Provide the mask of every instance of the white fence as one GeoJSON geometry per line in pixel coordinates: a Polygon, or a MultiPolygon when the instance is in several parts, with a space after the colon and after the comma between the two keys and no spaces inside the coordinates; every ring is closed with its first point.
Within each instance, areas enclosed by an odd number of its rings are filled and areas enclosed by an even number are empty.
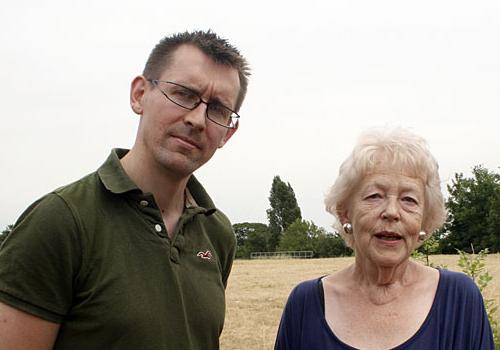
{"type": "Polygon", "coordinates": [[[251,259],[297,259],[312,258],[314,253],[313,251],[278,251],[274,252],[252,252],[250,256],[251,259]]]}

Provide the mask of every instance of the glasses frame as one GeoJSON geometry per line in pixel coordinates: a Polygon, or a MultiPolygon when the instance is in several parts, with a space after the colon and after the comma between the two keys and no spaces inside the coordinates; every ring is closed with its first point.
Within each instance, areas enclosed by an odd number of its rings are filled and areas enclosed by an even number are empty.
{"type": "Polygon", "coordinates": [[[167,99],[176,105],[183,108],[191,111],[195,109],[202,103],[206,105],[205,115],[207,119],[216,124],[225,128],[232,129],[236,129],[237,127],[240,116],[237,112],[220,103],[218,104],[232,113],[229,120],[229,125],[225,125],[211,118],[209,114],[209,106],[213,103],[203,100],[198,92],[192,89],[181,84],[176,83],[171,81],[160,80],[156,79],[145,79],[148,81],[158,89],[167,99]],[[178,86],[183,88],[193,93],[193,95],[197,96],[199,100],[193,107],[187,107],[175,101],[167,95],[168,94],[159,87],[159,83],[166,83],[178,86]]]}

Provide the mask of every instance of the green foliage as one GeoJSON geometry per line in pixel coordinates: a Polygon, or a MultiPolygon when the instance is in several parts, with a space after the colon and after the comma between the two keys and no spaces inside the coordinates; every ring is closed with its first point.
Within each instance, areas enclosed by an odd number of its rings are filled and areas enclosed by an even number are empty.
{"type": "Polygon", "coordinates": [[[351,254],[351,250],[345,246],[343,239],[339,236],[334,235],[326,232],[325,229],[317,226],[311,221],[298,219],[288,227],[284,232],[280,242],[279,249],[281,251],[293,251],[310,250],[314,252],[314,257],[324,257],[343,256],[351,254]]]}
{"type": "Polygon", "coordinates": [[[353,252],[351,248],[347,247],[342,237],[337,234],[327,233],[323,236],[319,236],[315,241],[313,250],[316,257],[321,258],[330,257],[351,256],[353,252]]]}
{"type": "Polygon", "coordinates": [[[419,248],[412,253],[412,257],[417,260],[421,261],[424,265],[429,266],[435,268],[447,268],[447,265],[437,265],[430,261],[430,255],[437,254],[440,252],[440,247],[438,238],[434,235],[430,236],[419,248]]]}
{"type": "Polygon", "coordinates": [[[8,234],[12,231],[13,227],[13,225],[7,225],[5,229],[1,232],[0,237],[0,244],[4,241],[8,234]]]}
{"type": "Polygon", "coordinates": [[[295,194],[290,184],[282,181],[279,176],[275,176],[273,180],[269,198],[270,204],[270,209],[267,210],[267,214],[269,221],[269,228],[271,235],[269,242],[269,251],[273,251],[279,246],[282,233],[293,223],[298,219],[302,219],[301,212],[296,199],[295,194]]]}
{"type": "Polygon", "coordinates": [[[493,252],[500,252],[500,174],[489,171],[481,166],[475,166],[473,170],[473,177],[467,178],[462,174],[456,174],[452,184],[448,186],[449,197],[446,203],[449,214],[444,229],[447,233],[440,244],[444,253],[454,253],[456,248],[461,250],[468,251],[471,245],[481,249],[489,248],[493,252]]]}
{"type": "Polygon", "coordinates": [[[251,252],[257,252],[268,251],[268,243],[270,236],[270,234],[268,226],[262,223],[250,223],[246,222],[233,225],[237,241],[237,247],[236,258],[249,258],[251,252]]]}
{"type": "MultiPolygon", "coordinates": [[[[459,259],[458,264],[462,269],[462,271],[468,275],[477,285],[483,295],[485,290],[493,278],[486,269],[485,259],[488,253],[488,248],[482,250],[475,254],[473,245],[471,246],[472,254],[467,253],[461,250],[457,249],[460,256],[459,259]]],[[[496,344],[500,343],[500,332],[499,327],[494,317],[498,307],[493,299],[484,299],[485,309],[493,332],[494,340],[496,344]]]]}
{"type": "Polygon", "coordinates": [[[284,251],[313,250],[313,246],[311,238],[323,233],[324,229],[317,227],[314,223],[299,219],[298,219],[293,223],[284,231],[279,244],[279,251],[284,251]]]}

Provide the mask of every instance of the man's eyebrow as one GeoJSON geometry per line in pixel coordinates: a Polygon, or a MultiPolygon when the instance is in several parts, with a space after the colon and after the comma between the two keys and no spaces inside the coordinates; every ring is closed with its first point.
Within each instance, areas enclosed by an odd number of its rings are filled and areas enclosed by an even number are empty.
{"type": "MultiPolygon", "coordinates": [[[[223,106],[232,110],[232,107],[230,107],[231,103],[230,103],[229,99],[222,98],[219,96],[213,96],[206,102],[213,104],[218,104],[223,106]]],[[[188,89],[192,91],[202,98],[203,98],[199,88],[195,87],[189,83],[188,82],[184,82],[172,81],[175,83],[183,86],[188,89]]]]}

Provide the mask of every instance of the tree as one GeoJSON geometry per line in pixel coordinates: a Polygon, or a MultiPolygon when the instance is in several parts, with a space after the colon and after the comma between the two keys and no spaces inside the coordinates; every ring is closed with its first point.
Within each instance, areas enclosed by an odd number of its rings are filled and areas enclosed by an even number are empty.
{"type": "Polygon", "coordinates": [[[352,250],[346,246],[342,238],[338,235],[326,232],[324,228],[316,226],[312,221],[309,221],[297,219],[294,223],[289,226],[284,232],[279,245],[279,250],[284,251],[297,251],[310,250],[314,252],[313,256],[318,258],[340,256],[346,256],[351,255],[352,250]]]}
{"type": "Polygon", "coordinates": [[[500,252],[500,174],[491,172],[479,165],[473,168],[473,177],[467,179],[462,173],[456,174],[452,184],[447,186],[450,195],[446,202],[448,213],[448,219],[444,226],[445,236],[441,241],[441,245],[443,253],[456,253],[456,249],[469,252],[472,244],[478,251],[488,248],[492,252],[500,252]]]}
{"type": "Polygon", "coordinates": [[[5,229],[1,232],[0,237],[0,244],[4,241],[8,234],[12,231],[13,225],[7,225],[5,229]]]}
{"type": "Polygon", "coordinates": [[[348,247],[343,239],[340,235],[326,232],[325,234],[318,236],[314,243],[314,256],[319,258],[334,257],[347,256],[351,256],[353,252],[351,248],[348,247]]]}
{"type": "Polygon", "coordinates": [[[290,184],[282,181],[279,176],[275,176],[273,180],[269,198],[271,208],[267,210],[267,214],[269,221],[269,229],[271,233],[269,244],[269,248],[272,252],[279,246],[281,235],[288,227],[298,219],[302,219],[301,212],[296,199],[295,194],[290,184]]]}
{"type": "Polygon", "coordinates": [[[237,247],[236,258],[249,258],[252,252],[257,252],[268,251],[268,247],[267,245],[269,240],[270,234],[268,226],[262,223],[250,223],[247,222],[243,223],[238,223],[233,225],[237,241],[237,247]]]}
{"type": "Polygon", "coordinates": [[[313,250],[313,237],[318,236],[318,227],[314,223],[299,219],[298,219],[293,223],[284,231],[279,244],[279,251],[296,251],[313,250]]]}

